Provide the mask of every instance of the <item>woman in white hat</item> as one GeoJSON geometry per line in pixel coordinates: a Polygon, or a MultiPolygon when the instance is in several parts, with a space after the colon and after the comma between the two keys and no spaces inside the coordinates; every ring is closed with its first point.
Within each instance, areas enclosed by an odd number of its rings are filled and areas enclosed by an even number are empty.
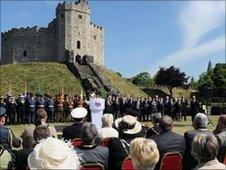
{"type": "Polygon", "coordinates": [[[132,140],[137,137],[144,137],[145,133],[145,131],[143,127],[136,117],[130,115],[126,115],[121,118],[119,118],[115,120],[115,126],[119,133],[119,138],[112,138],[109,142],[108,149],[109,147],[109,169],[111,170],[117,169],[121,169],[122,163],[124,159],[128,156],[129,156],[130,144],[131,140],[132,140]]]}
{"type": "Polygon", "coordinates": [[[73,148],[73,147],[61,140],[55,138],[49,137],[49,138],[41,140],[39,144],[35,146],[34,151],[29,155],[28,160],[28,165],[30,169],[70,169],[79,170],[80,168],[80,164],[78,158],[78,156],[73,148]]]}

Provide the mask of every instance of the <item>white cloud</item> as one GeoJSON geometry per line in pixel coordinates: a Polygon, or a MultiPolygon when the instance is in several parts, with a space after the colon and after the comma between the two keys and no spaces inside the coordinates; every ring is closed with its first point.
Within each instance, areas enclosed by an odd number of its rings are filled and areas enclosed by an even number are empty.
{"type": "Polygon", "coordinates": [[[204,44],[191,48],[184,48],[175,53],[164,58],[159,64],[160,65],[168,65],[176,63],[180,65],[196,59],[202,57],[203,57],[207,54],[217,52],[225,49],[225,36],[223,35],[224,36],[220,36],[212,40],[207,42],[208,43],[202,43],[204,44]]]}
{"type": "Polygon", "coordinates": [[[180,66],[187,63],[191,61],[197,60],[199,58],[203,57],[208,54],[225,50],[225,34],[199,44],[200,40],[205,36],[211,31],[225,23],[225,1],[190,1],[180,12],[178,18],[178,24],[182,27],[183,31],[183,42],[182,48],[172,54],[168,55],[164,57],[154,65],[159,66],[163,66],[178,65],[180,66]]]}
{"type": "Polygon", "coordinates": [[[224,1],[220,1],[216,2],[212,1],[189,1],[188,6],[184,7],[179,15],[179,22],[181,25],[183,29],[184,33],[184,48],[189,48],[195,46],[198,42],[202,36],[203,36],[210,31],[222,24],[225,18],[225,6],[224,1]]]}

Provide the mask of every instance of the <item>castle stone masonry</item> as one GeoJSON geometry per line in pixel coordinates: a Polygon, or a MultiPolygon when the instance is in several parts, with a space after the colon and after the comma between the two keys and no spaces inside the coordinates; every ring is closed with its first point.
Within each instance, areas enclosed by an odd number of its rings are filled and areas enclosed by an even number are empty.
{"type": "Polygon", "coordinates": [[[85,56],[90,56],[92,59],[94,64],[100,65],[100,66],[104,65],[104,32],[103,28],[94,24],[90,20],[90,10],[88,2],[85,0],[80,0],[75,2],[67,2],[59,3],[56,9],[56,17],[49,23],[47,28],[39,27],[35,26],[31,28],[14,28],[8,31],[1,34],[1,64],[19,63],[28,62],[40,61],[42,62],[46,61],[53,62],[53,61],[60,62],[67,62],[66,51],[72,51],[74,55],[72,59],[69,59],[75,61],[77,57],[81,59],[85,56]]]}

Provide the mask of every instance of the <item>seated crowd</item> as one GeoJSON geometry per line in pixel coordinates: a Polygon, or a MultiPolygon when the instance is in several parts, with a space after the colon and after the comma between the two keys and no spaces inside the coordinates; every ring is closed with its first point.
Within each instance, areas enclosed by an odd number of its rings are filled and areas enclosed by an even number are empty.
{"type": "Polygon", "coordinates": [[[196,114],[193,123],[194,130],[191,130],[184,133],[184,136],[173,132],[173,121],[171,117],[159,114],[153,115],[153,127],[148,128],[142,125],[138,118],[136,111],[130,109],[126,110],[124,115],[114,121],[112,114],[108,113],[104,114],[102,118],[102,129],[97,129],[95,125],[86,121],[87,110],[81,106],[71,110],[71,115],[74,121],[72,125],[64,128],[61,139],[57,139],[56,129],[46,123],[47,117],[45,110],[38,110],[39,123],[35,125],[30,125],[26,127],[22,135],[22,149],[14,151],[13,147],[20,148],[21,141],[14,135],[12,131],[4,126],[5,122],[5,109],[0,107],[0,130],[2,135],[0,139],[0,162],[1,160],[0,169],[62,169],[82,169],[83,165],[96,163],[103,169],[115,170],[123,168],[125,160],[131,160],[133,169],[139,170],[160,169],[162,165],[162,161],[166,153],[172,152],[182,156],[181,165],[184,169],[226,169],[226,167],[223,163],[225,158],[226,146],[226,115],[221,115],[215,130],[211,133],[208,129],[208,118],[205,114],[201,113],[196,114]],[[75,142],[80,140],[80,144],[75,142]]]}

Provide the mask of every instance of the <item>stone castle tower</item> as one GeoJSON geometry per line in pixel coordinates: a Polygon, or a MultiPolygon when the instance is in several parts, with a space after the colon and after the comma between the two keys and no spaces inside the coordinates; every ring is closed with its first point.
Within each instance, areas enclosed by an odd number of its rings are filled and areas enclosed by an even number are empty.
{"type": "Polygon", "coordinates": [[[2,33],[1,42],[1,64],[20,63],[27,62],[42,61],[40,62],[48,61],[67,62],[69,59],[67,57],[66,52],[69,51],[73,53],[73,58],[69,58],[72,60],[76,60],[76,58],[82,59],[84,56],[92,58],[93,63],[99,65],[104,65],[104,32],[103,28],[94,24],[90,20],[90,8],[88,2],[85,0],[81,0],[74,2],[69,2],[59,3],[56,9],[56,17],[49,24],[47,28],[40,28],[36,26],[31,28],[19,28],[21,29],[14,28],[9,31],[2,33]]]}

